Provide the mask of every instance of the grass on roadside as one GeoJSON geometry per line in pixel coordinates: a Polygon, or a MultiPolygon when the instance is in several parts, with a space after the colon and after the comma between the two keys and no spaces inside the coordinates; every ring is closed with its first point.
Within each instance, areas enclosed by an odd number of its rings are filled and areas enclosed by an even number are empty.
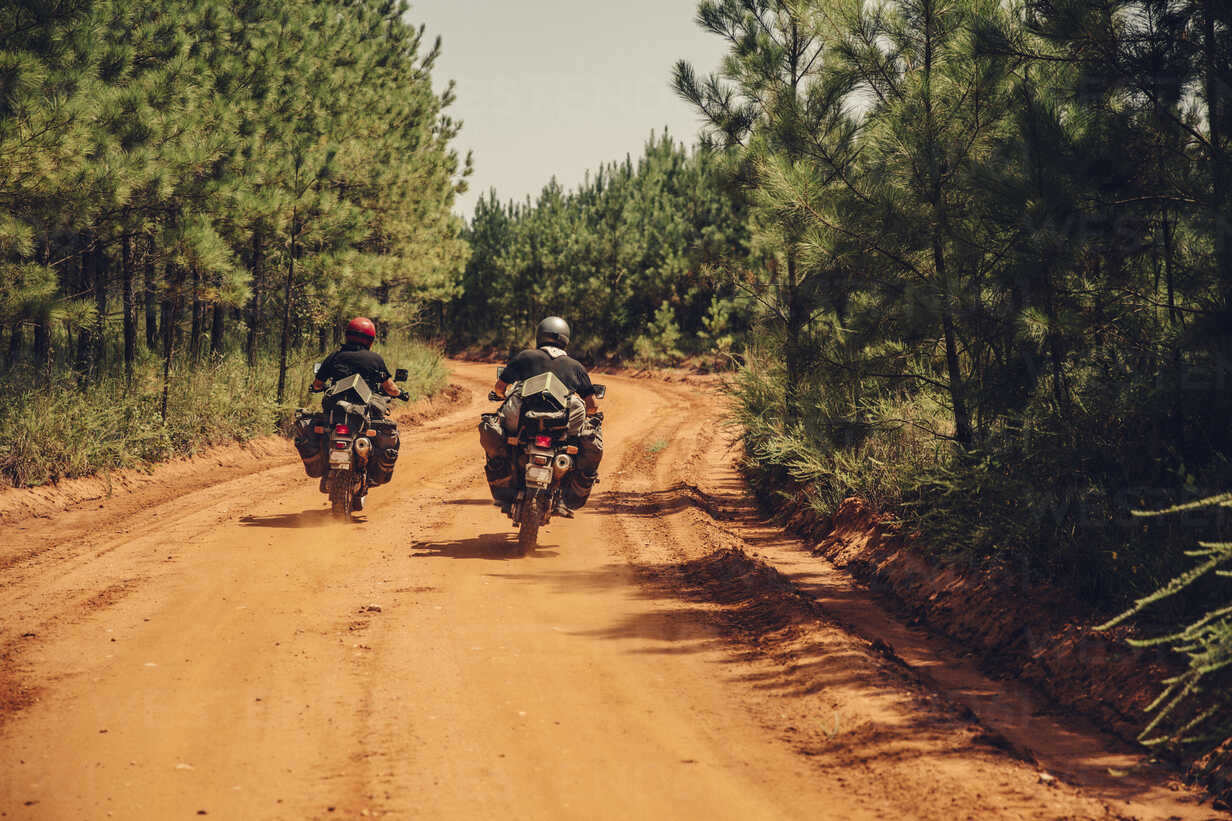
{"type": "MultiPolygon", "coordinates": [[[[162,363],[153,356],[138,363],[131,383],[118,376],[106,376],[81,386],[68,368],[57,368],[49,383],[20,363],[0,375],[0,389],[5,397],[0,420],[0,485],[31,486],[123,468],[145,467],[215,445],[272,434],[288,423],[297,405],[308,405],[313,362],[322,357],[315,352],[296,352],[287,373],[287,400],[280,405],[275,401],[279,363],[275,354],[263,354],[251,369],[240,354],[179,360],[173,363],[166,421],[161,418],[162,363]]],[[[392,370],[401,367],[410,371],[404,388],[417,400],[444,387],[448,375],[439,352],[417,341],[396,340],[375,346],[392,370]]]]}

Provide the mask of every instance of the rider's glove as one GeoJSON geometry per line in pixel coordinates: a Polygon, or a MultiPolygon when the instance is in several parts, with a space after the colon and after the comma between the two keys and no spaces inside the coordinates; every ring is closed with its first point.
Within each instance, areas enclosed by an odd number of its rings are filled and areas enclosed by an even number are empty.
{"type": "Polygon", "coordinates": [[[409,392],[402,390],[396,398],[404,402],[409,402],[410,398],[409,392]]]}

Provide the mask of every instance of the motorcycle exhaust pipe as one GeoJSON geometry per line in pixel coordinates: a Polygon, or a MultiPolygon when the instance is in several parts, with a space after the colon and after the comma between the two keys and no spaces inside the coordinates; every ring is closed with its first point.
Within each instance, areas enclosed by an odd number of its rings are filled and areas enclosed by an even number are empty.
{"type": "Polygon", "coordinates": [[[356,456],[361,465],[365,465],[370,457],[372,450],[372,444],[370,439],[363,437],[357,437],[354,441],[353,445],[356,456]]]}
{"type": "Polygon", "coordinates": [[[554,471],[556,478],[560,478],[572,468],[573,464],[573,459],[567,454],[561,453],[556,456],[553,462],[554,471]]]}

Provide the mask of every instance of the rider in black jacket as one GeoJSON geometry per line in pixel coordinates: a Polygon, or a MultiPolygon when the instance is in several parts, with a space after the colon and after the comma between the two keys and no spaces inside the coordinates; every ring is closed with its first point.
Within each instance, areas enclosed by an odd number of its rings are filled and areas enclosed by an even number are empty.
{"type": "MultiPolygon", "coordinates": [[[[495,394],[504,397],[510,385],[545,372],[552,372],[585,403],[587,418],[580,433],[576,467],[567,474],[563,486],[563,508],[558,508],[557,515],[572,516],[571,510],[584,506],[598,475],[603,448],[601,423],[602,417],[588,373],[583,365],[565,353],[571,333],[568,323],[562,318],[553,316],[545,319],[537,327],[536,348],[523,350],[510,359],[494,387],[495,394]]],[[[514,468],[502,428],[490,415],[480,423],[480,438],[487,457],[485,472],[494,500],[503,507],[513,501],[514,468]]]]}
{"type": "Polygon", "coordinates": [[[322,391],[327,381],[336,381],[359,373],[374,392],[382,392],[393,397],[401,397],[402,391],[394,382],[383,358],[369,349],[377,336],[374,323],[366,317],[357,317],[348,323],[345,334],[346,343],[322,362],[312,386],[311,391],[322,391]]]}
{"type": "MultiPolygon", "coordinates": [[[[313,393],[323,391],[328,383],[359,374],[374,392],[381,392],[391,397],[406,398],[405,394],[394,382],[382,356],[370,350],[376,335],[375,323],[365,317],[356,317],[349,322],[345,331],[345,344],[321,363],[310,389],[313,393]]],[[[369,482],[374,485],[388,481],[397,458],[400,445],[396,426],[391,422],[385,422],[372,441],[377,456],[369,461],[369,482]]],[[[312,417],[304,417],[296,436],[296,446],[310,471],[308,475],[321,478],[323,491],[325,482],[324,463],[321,454],[322,437],[312,432],[318,422],[312,417]]],[[[376,420],[384,419],[384,415],[379,406],[374,404],[370,408],[371,417],[376,420]]],[[[356,510],[363,510],[365,496],[357,495],[353,503],[356,510]]]]}

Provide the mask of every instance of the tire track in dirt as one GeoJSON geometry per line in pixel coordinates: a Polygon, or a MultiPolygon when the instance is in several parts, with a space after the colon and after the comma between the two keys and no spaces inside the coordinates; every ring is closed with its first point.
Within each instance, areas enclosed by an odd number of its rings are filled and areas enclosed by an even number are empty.
{"type": "MultiPolygon", "coordinates": [[[[212,456],[200,461],[200,475],[192,478],[189,492],[177,496],[175,488],[143,487],[131,493],[54,517],[31,517],[2,528],[14,537],[6,550],[0,547],[0,570],[4,575],[1,591],[19,615],[13,622],[0,623],[0,658],[14,649],[14,631],[40,634],[119,600],[157,573],[154,569],[163,562],[174,562],[202,538],[253,506],[305,486],[303,471],[288,441],[281,441],[288,454],[269,458],[273,466],[250,470],[242,476],[210,482],[212,456]],[[116,550],[128,551],[139,565],[135,573],[125,564],[132,576],[113,581],[108,596],[94,592],[102,580],[96,575],[100,561],[116,550]]],[[[450,403],[424,403],[424,407],[399,417],[404,423],[413,418],[430,424],[439,410],[462,404],[468,409],[445,414],[437,424],[451,426],[450,435],[456,435],[471,404],[472,395],[465,390],[450,390],[450,403]]]]}
{"type": "Polygon", "coordinates": [[[759,669],[748,675],[749,703],[767,729],[871,805],[889,805],[906,817],[942,817],[959,810],[988,818],[1012,808],[1044,819],[1079,808],[1078,817],[1102,817],[1110,813],[1102,803],[1089,804],[1076,790],[1052,790],[1043,801],[1037,773],[984,742],[983,730],[958,713],[945,698],[924,688],[914,676],[883,657],[870,642],[851,638],[778,573],[745,557],[744,543],[713,518],[711,498],[694,483],[703,481],[710,462],[728,449],[717,427],[713,396],[699,397],[693,389],[671,388],[671,395],[684,408],[667,447],[658,452],[628,452],[620,465],[622,472],[643,474],[622,502],[614,506],[626,535],[627,555],[638,569],[638,579],[648,590],[694,603],[696,619],[738,642],[733,657],[759,669]],[[999,795],[1000,806],[984,798],[986,778],[991,776],[1014,788],[999,795]],[[925,812],[920,805],[921,795],[943,802],[940,813],[925,812]],[[928,760],[930,748],[936,758],[953,757],[956,767],[928,760]]]}

